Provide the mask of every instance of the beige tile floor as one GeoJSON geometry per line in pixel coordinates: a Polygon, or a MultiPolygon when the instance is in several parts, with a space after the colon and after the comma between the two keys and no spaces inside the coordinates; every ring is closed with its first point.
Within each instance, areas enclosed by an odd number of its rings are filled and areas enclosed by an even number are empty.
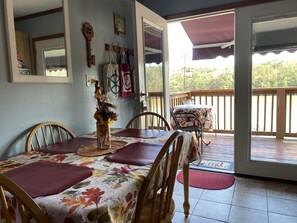
{"type": "Polygon", "coordinates": [[[243,177],[236,176],[235,184],[230,188],[222,190],[207,190],[190,187],[189,194],[190,206],[190,215],[186,220],[184,217],[182,203],[183,205],[183,185],[177,181],[176,182],[173,198],[174,198],[176,206],[176,212],[174,216],[173,223],[180,223],[184,222],[197,223],[220,223],[224,222],[233,223],[297,223],[297,182],[289,182],[266,179],[243,177]]]}

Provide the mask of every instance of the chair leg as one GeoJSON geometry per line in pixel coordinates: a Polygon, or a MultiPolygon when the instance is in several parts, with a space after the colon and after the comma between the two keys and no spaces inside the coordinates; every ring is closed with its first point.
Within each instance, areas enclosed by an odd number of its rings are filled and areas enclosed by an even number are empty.
{"type": "Polygon", "coordinates": [[[203,130],[201,131],[197,131],[199,130],[195,131],[195,133],[198,143],[198,145],[201,149],[201,153],[203,153],[203,144],[207,146],[210,145],[211,141],[207,142],[204,141],[204,134],[203,130]]]}
{"type": "Polygon", "coordinates": [[[197,139],[198,147],[201,148],[201,153],[203,153],[203,148],[202,137],[200,131],[196,130],[195,133],[197,139]]]}
{"type": "Polygon", "coordinates": [[[201,139],[202,143],[206,145],[207,147],[211,142],[212,141],[205,142],[204,139],[204,132],[202,129],[201,134],[201,139]]]}

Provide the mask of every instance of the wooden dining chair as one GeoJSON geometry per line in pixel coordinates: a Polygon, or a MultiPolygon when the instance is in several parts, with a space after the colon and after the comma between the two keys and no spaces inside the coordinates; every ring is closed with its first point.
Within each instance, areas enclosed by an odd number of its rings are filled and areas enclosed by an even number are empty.
{"type": "Polygon", "coordinates": [[[145,112],[138,114],[131,119],[126,126],[126,128],[132,128],[136,126],[138,127],[136,128],[140,128],[140,123],[144,125],[141,126],[142,129],[151,129],[166,130],[170,130],[170,126],[166,119],[164,117],[157,113],[151,112],[145,112]]]}
{"type": "Polygon", "coordinates": [[[176,130],[170,137],[164,145],[159,153],[150,170],[142,185],[136,205],[135,216],[132,222],[135,223],[144,223],[148,222],[153,223],[158,222],[171,222],[174,215],[175,208],[175,204],[172,198],[180,156],[184,139],[184,134],[181,130],[176,130]]]}
{"type": "Polygon", "coordinates": [[[19,222],[25,223],[31,222],[31,219],[35,219],[36,222],[41,223],[49,223],[48,219],[42,210],[38,205],[28,194],[12,181],[4,175],[0,173],[0,192],[1,214],[4,219],[5,219],[6,223],[16,222],[15,213],[11,215],[13,207],[8,204],[9,197],[16,199],[20,220],[19,222]],[[10,195],[7,194],[9,191],[10,195]]]}
{"type": "Polygon", "coordinates": [[[28,136],[26,143],[26,150],[27,152],[41,149],[43,147],[49,146],[55,144],[59,142],[63,142],[73,138],[75,138],[75,136],[68,128],[61,124],[56,122],[44,122],[39,124],[33,128],[28,136]]]}

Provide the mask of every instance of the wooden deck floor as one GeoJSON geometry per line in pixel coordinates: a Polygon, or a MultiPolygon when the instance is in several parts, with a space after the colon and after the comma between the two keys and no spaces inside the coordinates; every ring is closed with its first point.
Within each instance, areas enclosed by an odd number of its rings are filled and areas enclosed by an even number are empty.
{"type": "MultiPolygon", "coordinates": [[[[297,164],[297,139],[284,139],[282,140],[271,137],[266,137],[256,136],[252,138],[252,159],[255,160],[267,161],[271,162],[297,164]]],[[[204,141],[211,141],[211,143],[208,147],[204,145],[203,150],[202,158],[208,160],[217,160],[230,162],[234,162],[234,136],[232,135],[205,133],[204,141]]]]}

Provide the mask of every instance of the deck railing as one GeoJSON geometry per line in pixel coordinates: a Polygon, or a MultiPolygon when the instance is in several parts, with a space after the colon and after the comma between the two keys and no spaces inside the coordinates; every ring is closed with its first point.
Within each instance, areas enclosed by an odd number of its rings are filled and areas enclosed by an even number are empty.
{"type": "MultiPolygon", "coordinates": [[[[267,88],[263,89],[253,89],[252,106],[252,133],[256,135],[276,136],[277,138],[292,137],[297,137],[297,128],[296,124],[297,118],[294,112],[297,112],[297,88],[267,88]]],[[[170,106],[174,107],[177,105],[182,104],[182,100],[188,98],[193,99],[194,103],[197,104],[209,105],[213,107],[214,121],[214,132],[221,133],[234,133],[234,90],[194,90],[189,92],[171,93],[170,96],[170,106]]],[[[162,93],[158,92],[149,93],[149,106],[150,110],[163,114],[160,104],[161,104],[162,93]]]]}

